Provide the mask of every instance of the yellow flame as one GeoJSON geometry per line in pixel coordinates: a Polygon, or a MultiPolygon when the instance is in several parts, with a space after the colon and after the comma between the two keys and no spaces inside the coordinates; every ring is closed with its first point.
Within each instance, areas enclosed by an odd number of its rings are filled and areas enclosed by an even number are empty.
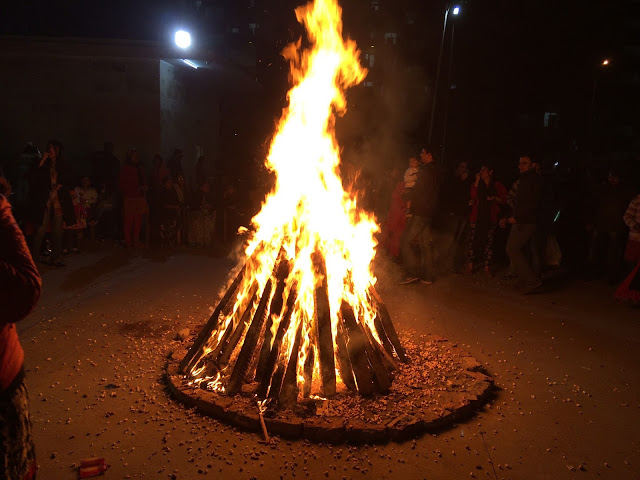
{"type": "MultiPolygon", "coordinates": [[[[302,366],[315,336],[314,293],[321,279],[315,276],[311,256],[319,251],[325,259],[332,333],[335,344],[340,306],[343,300],[353,307],[357,321],[373,325],[375,312],[368,294],[369,289],[376,281],[371,268],[376,246],[375,234],[379,229],[373,216],[359,209],[354,194],[345,191],[339,175],[340,154],[334,134],[335,114],[342,115],[346,110],[345,89],[363,81],[367,72],[359,63],[359,52],[355,43],[342,37],[341,9],[335,0],[317,0],[296,9],[297,20],[306,27],[310,48],[301,49],[302,41],[289,45],[282,54],[290,61],[292,86],[288,94],[288,106],[284,111],[271,144],[266,165],[276,176],[275,190],[265,199],[260,212],[251,220],[256,230],[250,238],[245,252],[248,259],[253,253],[256,260],[246,264],[250,271],[238,290],[232,314],[222,321],[206,347],[210,350],[219,342],[230,322],[237,322],[255,281],[260,293],[271,276],[280,251],[284,249],[284,257],[291,262],[291,272],[287,280],[287,294],[296,281],[298,294],[292,319],[282,342],[281,358],[289,358],[298,326],[303,321],[303,338],[298,359],[298,383],[304,382],[302,366]]],[[[281,317],[274,318],[272,329],[274,336],[281,317]]],[[[318,349],[316,349],[314,375],[318,375],[318,349]]]]}

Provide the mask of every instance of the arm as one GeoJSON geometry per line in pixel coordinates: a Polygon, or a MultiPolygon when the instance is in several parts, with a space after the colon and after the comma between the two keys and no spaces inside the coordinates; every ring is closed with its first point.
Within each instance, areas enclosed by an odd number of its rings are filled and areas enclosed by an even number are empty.
{"type": "Polygon", "coordinates": [[[629,227],[632,232],[640,232],[640,224],[637,220],[640,216],[640,195],[631,201],[626,210],[623,219],[624,223],[629,227]]]}
{"type": "Polygon", "coordinates": [[[29,252],[23,235],[12,216],[9,203],[4,197],[0,196],[0,303],[3,307],[2,323],[13,323],[26,317],[38,301],[41,293],[41,281],[40,276],[29,252]]]}

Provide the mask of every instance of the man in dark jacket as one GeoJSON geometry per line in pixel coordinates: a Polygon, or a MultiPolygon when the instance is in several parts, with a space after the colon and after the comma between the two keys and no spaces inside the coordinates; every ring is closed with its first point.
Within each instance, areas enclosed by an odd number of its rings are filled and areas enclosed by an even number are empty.
{"type": "Polygon", "coordinates": [[[410,194],[409,202],[408,221],[401,240],[401,255],[407,275],[401,283],[406,284],[420,281],[425,284],[433,284],[432,222],[436,211],[439,188],[439,181],[437,169],[433,162],[432,154],[423,148],[420,154],[421,164],[414,188],[410,194]],[[420,256],[419,259],[412,247],[412,241],[418,239],[420,256]]]}
{"type": "Polygon", "coordinates": [[[518,179],[518,187],[515,195],[513,215],[507,220],[512,225],[506,248],[514,273],[524,282],[523,293],[532,293],[541,286],[542,282],[539,276],[534,270],[527,259],[523,251],[525,247],[534,236],[538,227],[542,196],[542,182],[540,176],[533,167],[533,163],[530,157],[525,155],[520,157],[519,162],[520,175],[518,179]]]}

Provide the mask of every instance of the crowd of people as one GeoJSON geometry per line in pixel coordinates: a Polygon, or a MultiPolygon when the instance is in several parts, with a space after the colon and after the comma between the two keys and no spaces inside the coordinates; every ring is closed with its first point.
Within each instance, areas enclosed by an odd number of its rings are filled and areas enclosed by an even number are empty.
{"type": "MultiPolygon", "coordinates": [[[[63,143],[52,139],[42,154],[31,144],[28,149],[27,168],[11,179],[17,188],[14,210],[30,246],[32,256],[36,261],[56,267],[65,267],[64,255],[82,252],[82,243],[88,239],[102,241],[110,239],[127,248],[143,248],[153,245],[170,248],[185,245],[204,248],[213,246],[216,229],[216,215],[219,209],[223,209],[218,229],[225,229],[227,213],[236,209],[236,190],[232,181],[215,191],[207,174],[205,158],[200,155],[195,166],[195,187],[190,189],[186,184],[183,166],[184,153],[177,148],[166,163],[160,153],[153,156],[151,169],[148,173],[141,163],[137,150],[132,148],[127,151],[123,163],[115,156],[113,144],[106,141],[103,150],[93,154],[90,163],[91,175],[74,175],[74,167],[65,159],[63,143]]],[[[13,185],[0,175],[0,192],[9,199],[13,185]]]]}
{"type": "Polygon", "coordinates": [[[609,170],[606,182],[599,182],[592,176],[570,185],[559,184],[556,176],[546,174],[531,155],[523,154],[518,159],[519,175],[509,189],[494,177],[493,166],[486,163],[478,165],[477,173],[471,173],[467,162],[459,162],[450,176],[437,165],[430,150],[423,147],[418,156],[409,158],[409,165],[404,174],[396,172],[389,211],[383,226],[383,245],[390,256],[402,264],[405,274],[401,284],[421,283],[431,285],[438,275],[452,272],[472,274],[479,270],[492,277],[501,264],[508,265],[505,278],[514,280],[518,289],[524,294],[541,292],[546,273],[562,264],[570,269],[582,265],[581,273],[590,278],[601,278],[612,284],[621,284],[616,294],[621,299],[637,302],[640,298],[640,198],[615,170],[609,170]],[[580,198],[576,198],[576,188],[583,188],[580,198]]]}

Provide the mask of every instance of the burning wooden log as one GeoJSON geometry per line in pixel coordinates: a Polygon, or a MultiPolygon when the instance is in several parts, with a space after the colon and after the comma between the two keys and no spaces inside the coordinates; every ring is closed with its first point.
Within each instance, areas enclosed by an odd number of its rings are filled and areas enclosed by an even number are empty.
{"type": "Polygon", "coordinates": [[[294,283],[289,293],[284,315],[279,325],[269,353],[269,356],[261,378],[257,394],[259,398],[263,398],[267,395],[271,381],[272,376],[274,376],[274,381],[277,385],[277,389],[279,392],[282,379],[282,374],[277,382],[274,370],[280,354],[280,349],[282,342],[284,336],[289,327],[297,298],[297,285],[294,283]]]}
{"type": "Polygon", "coordinates": [[[202,353],[203,346],[210,338],[214,330],[217,328],[221,311],[223,310],[237,289],[244,276],[246,269],[246,263],[240,270],[232,283],[210,317],[207,323],[202,330],[192,346],[180,363],[179,370],[183,372],[189,367],[193,366],[194,360],[197,355],[198,359],[202,353]]]}
{"type": "Polygon", "coordinates": [[[370,286],[370,292],[372,297],[375,301],[377,308],[386,337],[388,338],[400,360],[404,363],[409,362],[405,351],[401,344],[396,331],[394,327],[387,309],[381,298],[373,286],[370,286]]]}
{"type": "Polygon", "coordinates": [[[358,328],[352,308],[347,302],[343,301],[341,307],[341,316],[347,331],[348,337],[347,346],[352,367],[353,374],[357,385],[358,392],[362,395],[373,395],[375,388],[367,359],[363,333],[358,328]]]}
{"type": "Polygon", "coordinates": [[[268,303],[271,299],[272,279],[269,279],[262,293],[260,301],[244,339],[242,347],[235,364],[226,390],[230,394],[237,394],[241,387],[241,384],[257,345],[262,328],[267,315],[266,308],[268,303]]]}
{"type": "MultiPolygon", "coordinates": [[[[302,338],[303,326],[303,322],[299,321],[298,329],[297,327],[295,338],[287,364],[279,394],[277,398],[280,404],[286,407],[292,407],[296,402],[298,393],[297,378],[297,368],[300,346],[302,338]]],[[[276,392],[274,391],[274,397],[276,392]]]]}
{"type": "MultiPolygon", "coordinates": [[[[273,334],[272,330],[274,317],[280,317],[284,304],[284,293],[286,285],[286,281],[291,269],[290,263],[284,257],[284,250],[281,250],[276,268],[277,283],[266,325],[264,338],[256,370],[255,381],[259,381],[264,376],[272,345],[273,334]]],[[[269,371],[269,376],[272,374],[269,371]]]]}
{"type": "Polygon", "coordinates": [[[316,335],[318,351],[318,356],[322,381],[322,396],[329,397],[336,394],[335,360],[334,359],[334,343],[332,333],[328,293],[328,285],[326,267],[324,258],[320,252],[315,252],[312,256],[312,260],[315,271],[316,282],[316,286],[314,294],[315,306],[315,315],[316,335]]]}
{"type": "Polygon", "coordinates": [[[341,378],[345,386],[352,391],[358,391],[354,380],[352,367],[347,346],[346,338],[342,320],[338,324],[336,340],[336,356],[338,360],[338,366],[341,378]]]}

